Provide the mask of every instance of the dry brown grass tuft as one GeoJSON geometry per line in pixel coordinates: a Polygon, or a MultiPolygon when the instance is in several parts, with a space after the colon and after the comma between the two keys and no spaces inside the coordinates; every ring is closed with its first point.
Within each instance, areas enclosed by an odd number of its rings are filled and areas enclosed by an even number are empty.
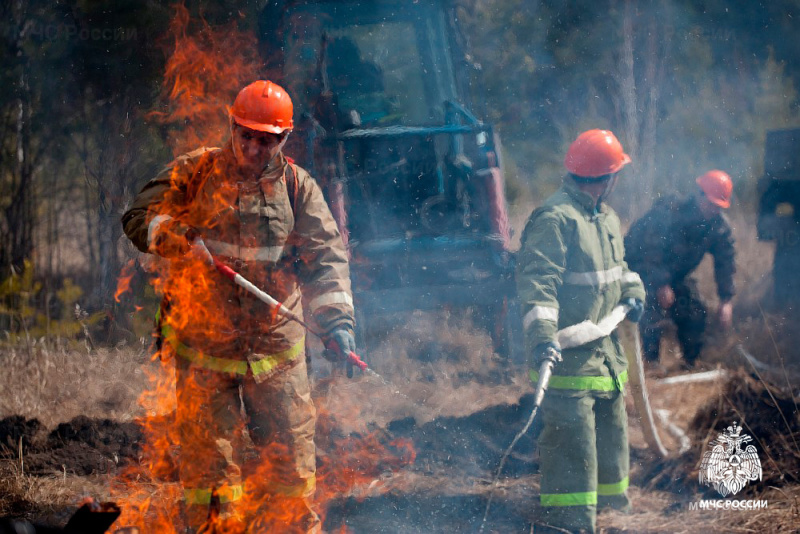
{"type": "Polygon", "coordinates": [[[128,347],[104,348],[89,351],[70,349],[40,340],[32,340],[30,344],[0,347],[0,359],[3,365],[3,387],[0,391],[0,419],[12,415],[18,415],[38,419],[45,427],[51,427],[80,415],[115,419],[121,421],[129,421],[138,413],[137,398],[146,382],[142,367],[149,360],[148,351],[143,347],[128,347]]]}
{"type": "Polygon", "coordinates": [[[92,496],[102,500],[108,497],[108,477],[78,477],[65,473],[61,476],[36,476],[25,473],[23,463],[16,461],[0,461],[0,517],[9,516],[21,518],[34,519],[38,522],[58,522],[75,511],[84,496],[92,496]]]}
{"type": "MultiPolygon", "coordinates": [[[[20,345],[0,347],[0,360],[3,364],[3,386],[0,390],[0,419],[14,415],[39,420],[46,429],[51,429],[61,423],[82,415],[92,418],[109,418],[121,421],[131,421],[140,411],[136,401],[145,382],[142,367],[150,360],[144,347],[103,348],[91,351],[68,348],[58,343],[37,339],[20,345]]],[[[16,451],[5,456],[10,460],[0,460],[0,516],[23,517],[46,523],[57,524],[74,512],[83,496],[91,496],[102,499],[108,495],[108,478],[103,476],[75,476],[65,472],[60,476],[29,475],[25,467],[25,456],[16,451]]],[[[10,444],[0,443],[0,447],[8,448],[10,444]]]]}
{"type": "Polygon", "coordinates": [[[610,511],[600,514],[598,521],[599,532],[608,534],[625,532],[641,534],[660,533],[685,534],[701,532],[709,534],[748,533],[787,533],[796,532],[800,523],[800,485],[788,488],[770,488],[760,497],[768,501],[768,509],[752,511],[727,510],[713,511],[689,510],[689,499],[667,492],[644,490],[634,487],[630,491],[633,508],[631,515],[610,511]]]}

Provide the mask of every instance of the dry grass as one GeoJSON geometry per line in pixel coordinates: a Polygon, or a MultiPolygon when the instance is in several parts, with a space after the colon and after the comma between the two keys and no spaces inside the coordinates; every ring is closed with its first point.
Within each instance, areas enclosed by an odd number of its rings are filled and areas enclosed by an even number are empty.
{"type": "Polygon", "coordinates": [[[626,515],[615,511],[605,512],[598,517],[599,531],[609,533],[623,532],[638,533],[664,533],[685,534],[701,532],[711,534],[734,533],[796,533],[800,524],[800,509],[797,502],[800,497],[800,486],[785,489],[771,488],[760,497],[767,500],[769,504],[767,510],[751,511],[716,511],[688,510],[690,500],[678,497],[674,493],[631,488],[630,493],[634,512],[626,515]]]}
{"type": "Polygon", "coordinates": [[[448,312],[429,312],[417,311],[405,316],[395,328],[370,354],[370,366],[386,380],[385,384],[371,376],[361,376],[353,380],[337,380],[325,385],[325,407],[344,414],[352,411],[353,399],[357,399],[357,413],[346,419],[364,424],[376,424],[384,428],[391,421],[411,417],[420,425],[439,417],[463,417],[494,405],[518,403],[520,397],[532,389],[524,370],[511,367],[493,352],[489,333],[474,327],[470,318],[452,315],[448,312]]]}
{"type": "Polygon", "coordinates": [[[37,521],[59,520],[75,511],[77,505],[84,496],[92,496],[101,500],[108,497],[108,477],[81,477],[65,474],[61,476],[35,476],[25,473],[21,462],[0,462],[0,517],[10,515],[17,517],[35,517],[37,521]]]}
{"type": "MultiPolygon", "coordinates": [[[[18,346],[3,346],[0,350],[0,359],[4,365],[3,387],[0,391],[0,420],[13,414],[40,421],[44,427],[41,433],[80,415],[96,418],[109,418],[119,421],[129,421],[140,413],[137,398],[145,382],[142,368],[150,359],[144,347],[129,347],[103,348],[91,351],[68,348],[63,344],[38,339],[18,346]]],[[[108,477],[101,476],[81,477],[65,473],[60,476],[44,476],[27,474],[23,457],[14,450],[14,460],[0,460],[0,515],[23,516],[46,522],[60,522],[75,510],[82,497],[90,495],[101,499],[108,496],[108,477]]],[[[9,444],[0,443],[0,447],[8,448],[9,444]]]]}
{"type": "Polygon", "coordinates": [[[128,347],[102,348],[95,350],[77,350],[39,340],[31,340],[30,344],[0,347],[0,359],[3,363],[3,388],[0,392],[0,419],[12,415],[21,415],[27,418],[37,418],[45,427],[51,427],[80,415],[92,417],[129,421],[138,413],[137,398],[145,383],[145,377],[141,367],[150,359],[146,347],[128,347]]]}
{"type": "MultiPolygon", "coordinates": [[[[326,410],[349,415],[336,420],[354,426],[343,431],[362,431],[367,426],[385,427],[391,421],[411,416],[419,425],[441,416],[463,417],[492,405],[516,403],[531,387],[522,369],[507,366],[492,353],[489,335],[473,326],[471,318],[444,313],[410,313],[370,354],[370,363],[389,383],[361,375],[354,379],[328,378],[321,380],[316,391],[326,410]]],[[[5,375],[0,393],[0,418],[15,414],[38,419],[48,429],[79,415],[127,421],[142,413],[136,399],[147,382],[144,370],[150,357],[145,346],[77,350],[39,340],[20,346],[0,348],[5,375]]],[[[736,324],[733,332],[712,337],[702,358],[702,365],[740,367],[745,363],[733,350],[738,342],[769,365],[796,365],[797,321],[761,309],[770,279],[772,244],[757,242],[752,217],[732,216],[737,243],[737,273],[736,324]]],[[[644,488],[640,482],[631,489],[634,514],[603,513],[597,525],[606,532],[791,532],[798,523],[799,487],[762,488],[771,506],[757,513],[687,511],[687,502],[695,496],[644,488]]],[[[18,460],[0,461],[0,514],[29,515],[39,520],[74,509],[81,497],[88,494],[101,498],[107,494],[108,477],[30,476],[18,460]]],[[[721,393],[718,385],[654,386],[651,393],[655,407],[669,409],[674,423],[687,430],[698,408],[721,393]]],[[[695,275],[712,311],[715,304],[712,264],[707,259],[695,275]]],[[[634,446],[644,447],[635,417],[631,418],[631,439],[634,446]]],[[[454,491],[466,494],[476,491],[469,479],[457,483],[454,491]]],[[[528,210],[518,210],[515,216],[518,237],[528,210]]],[[[536,492],[526,485],[522,497],[534,500],[536,492]]],[[[673,353],[668,361],[677,363],[679,356],[673,353]]],[[[431,492],[440,486],[431,483],[431,492]]]]}

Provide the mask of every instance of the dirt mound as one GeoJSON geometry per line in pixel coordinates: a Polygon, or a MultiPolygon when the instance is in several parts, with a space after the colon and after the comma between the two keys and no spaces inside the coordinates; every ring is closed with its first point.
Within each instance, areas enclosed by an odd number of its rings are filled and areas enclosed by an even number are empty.
{"type": "MultiPolygon", "coordinates": [[[[702,457],[711,442],[730,425],[737,423],[743,428],[742,432],[751,436],[761,461],[763,476],[762,481],[745,487],[740,495],[753,495],[770,486],[780,487],[800,482],[800,416],[796,402],[789,393],[773,385],[769,385],[742,372],[731,375],[720,396],[700,409],[690,424],[688,432],[693,447],[679,457],[651,464],[643,474],[643,479],[648,480],[651,488],[664,489],[680,492],[688,487],[696,487],[702,457]]],[[[717,494],[710,486],[706,492],[709,497],[717,494]]]]}
{"type": "Polygon", "coordinates": [[[0,420],[0,451],[7,450],[19,454],[21,448],[24,454],[42,428],[41,423],[36,419],[27,419],[21,415],[16,415],[0,420]]]}
{"type": "Polygon", "coordinates": [[[0,459],[16,459],[19,455],[19,447],[21,442],[25,471],[30,474],[47,474],[55,472],[83,475],[106,473],[128,460],[138,457],[141,432],[135,423],[121,423],[106,419],[94,419],[83,416],[77,417],[68,422],[60,424],[47,435],[42,426],[36,419],[29,420],[19,416],[11,416],[0,421],[0,459]]]}
{"type": "MultiPolygon", "coordinates": [[[[106,419],[96,419],[80,416],[59,425],[48,433],[38,420],[14,416],[0,420],[0,459],[18,459],[20,442],[26,470],[29,474],[48,474],[54,472],[82,475],[106,473],[124,462],[138,459],[141,454],[140,444],[143,435],[137,423],[121,423],[106,419]]],[[[516,404],[489,407],[464,417],[441,417],[420,425],[411,417],[392,421],[384,431],[385,440],[405,439],[413,442],[418,461],[426,465],[435,464],[446,470],[455,467],[476,476],[480,476],[493,469],[506,447],[527,419],[531,395],[526,395],[516,404]]],[[[334,444],[347,437],[362,438],[359,432],[341,432],[333,415],[320,413],[318,440],[321,449],[334,448],[334,444]]],[[[533,437],[537,432],[534,428],[517,445],[507,464],[507,474],[530,470],[534,447],[533,437]]]]}

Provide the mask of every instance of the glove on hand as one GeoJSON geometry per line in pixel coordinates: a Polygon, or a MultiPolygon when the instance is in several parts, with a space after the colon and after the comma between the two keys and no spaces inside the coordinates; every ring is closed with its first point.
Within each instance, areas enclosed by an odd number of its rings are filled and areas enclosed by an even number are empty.
{"type": "Polygon", "coordinates": [[[534,361],[537,368],[544,360],[549,359],[554,360],[554,362],[559,362],[562,360],[560,347],[554,342],[548,342],[537,345],[534,349],[534,361]]]}
{"type": "Polygon", "coordinates": [[[186,255],[191,248],[191,242],[197,234],[192,228],[183,224],[171,220],[164,222],[157,227],[150,244],[150,250],[160,256],[170,258],[186,255]]]}
{"type": "Polygon", "coordinates": [[[626,316],[628,320],[634,323],[638,323],[641,319],[643,315],[644,311],[644,305],[642,301],[631,297],[632,298],[622,299],[621,304],[631,307],[626,316]]]}
{"type": "Polygon", "coordinates": [[[354,352],[356,348],[356,343],[353,335],[347,328],[337,328],[330,333],[325,342],[326,350],[324,354],[325,358],[332,362],[342,362],[346,361],[350,352],[354,352]]]}

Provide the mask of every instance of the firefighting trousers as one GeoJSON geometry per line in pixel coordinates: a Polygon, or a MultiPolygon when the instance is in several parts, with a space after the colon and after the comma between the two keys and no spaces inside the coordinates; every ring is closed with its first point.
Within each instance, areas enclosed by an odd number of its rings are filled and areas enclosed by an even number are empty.
{"type": "Polygon", "coordinates": [[[184,492],[187,523],[195,530],[208,521],[211,502],[217,505],[220,520],[239,525],[225,532],[320,532],[320,519],[310,505],[315,488],[315,452],[314,439],[316,412],[311,397],[305,358],[299,357],[291,365],[258,384],[249,372],[245,375],[229,374],[202,368],[180,357],[176,360],[177,396],[177,414],[181,444],[179,472],[184,492]]]}
{"type": "Polygon", "coordinates": [[[542,523],[572,532],[595,532],[597,508],[611,507],[628,511],[630,505],[626,492],[629,480],[629,452],[626,414],[623,393],[619,391],[607,392],[586,392],[578,396],[565,396],[552,389],[545,397],[542,407],[544,429],[539,439],[540,454],[542,523]]]}
{"type": "Polygon", "coordinates": [[[657,288],[649,289],[644,313],[640,323],[640,329],[642,337],[643,356],[647,361],[656,362],[659,358],[660,343],[663,331],[662,322],[666,319],[670,319],[674,322],[685,362],[692,366],[699,356],[703,346],[703,338],[705,330],[707,313],[695,286],[690,282],[674,285],[675,303],[667,310],[663,310],[657,303],[656,294],[657,288]]]}

